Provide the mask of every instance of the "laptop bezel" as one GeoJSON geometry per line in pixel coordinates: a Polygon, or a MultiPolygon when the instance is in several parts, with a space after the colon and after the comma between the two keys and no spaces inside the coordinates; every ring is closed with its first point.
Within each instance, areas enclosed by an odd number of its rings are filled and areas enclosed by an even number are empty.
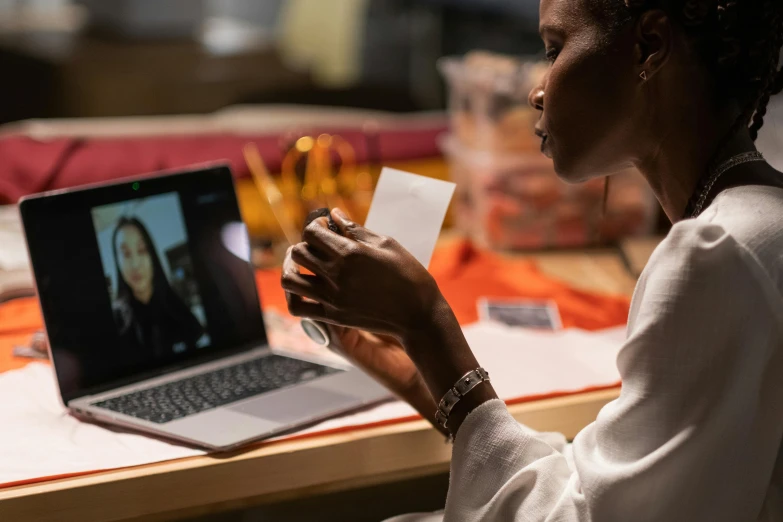
{"type": "MultiPolygon", "coordinates": [[[[205,174],[211,170],[217,175],[229,176],[233,190],[236,204],[236,186],[229,164],[222,162],[209,162],[182,168],[171,169],[104,182],[87,184],[71,188],[48,191],[23,197],[18,202],[20,218],[23,224],[25,244],[29,263],[33,272],[33,280],[36,298],[42,311],[44,328],[47,332],[51,327],[51,317],[47,317],[42,301],[43,297],[39,291],[39,273],[31,256],[30,241],[31,229],[25,225],[30,219],[34,219],[34,208],[30,208],[33,203],[43,199],[69,197],[91,191],[118,188],[136,183],[171,179],[196,174],[205,174]]],[[[210,363],[262,348],[269,348],[265,337],[233,346],[225,346],[188,359],[169,364],[165,364],[147,371],[142,371],[126,377],[111,380],[98,385],[83,387],[71,393],[63,392],[56,369],[57,363],[51,343],[47,347],[49,359],[52,364],[58,391],[61,401],[66,406],[71,402],[87,396],[93,396],[183,370],[210,363]]],[[[259,305],[259,316],[265,335],[268,330],[263,318],[263,307],[260,301],[260,293],[256,283],[253,289],[259,305]]],[[[253,270],[252,264],[248,261],[249,269],[253,270]]]]}

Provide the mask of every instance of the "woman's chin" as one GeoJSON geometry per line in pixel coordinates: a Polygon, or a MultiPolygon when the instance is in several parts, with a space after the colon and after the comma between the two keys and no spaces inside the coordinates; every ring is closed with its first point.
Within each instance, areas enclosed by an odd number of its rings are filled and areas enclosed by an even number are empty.
{"type": "Polygon", "coordinates": [[[595,173],[589,174],[583,170],[577,168],[573,163],[562,161],[556,155],[552,155],[554,170],[558,177],[558,178],[567,183],[571,184],[575,184],[583,182],[595,176],[595,173]]]}
{"type": "Polygon", "coordinates": [[[151,285],[146,285],[142,286],[137,286],[131,287],[133,293],[137,300],[143,303],[148,303],[151,298],[153,292],[151,285]]]}
{"type": "MultiPolygon", "coordinates": [[[[560,157],[556,154],[552,155],[554,169],[559,179],[570,184],[576,184],[585,182],[595,178],[599,178],[612,173],[607,171],[607,169],[600,169],[581,161],[575,161],[560,157]]],[[[617,169],[618,172],[623,169],[617,169]]]]}

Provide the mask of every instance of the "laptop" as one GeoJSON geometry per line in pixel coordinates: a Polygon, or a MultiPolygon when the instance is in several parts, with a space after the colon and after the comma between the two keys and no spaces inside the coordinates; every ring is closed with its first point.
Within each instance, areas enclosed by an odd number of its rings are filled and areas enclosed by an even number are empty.
{"type": "Polygon", "coordinates": [[[257,286],[250,260],[249,240],[238,207],[231,171],[226,165],[210,165],[189,170],[30,196],[20,200],[20,211],[59,390],[64,405],[79,418],[134,429],[214,450],[225,450],[299,428],[326,418],[388,399],[389,393],[361,371],[344,363],[272,349],[268,343],[257,286]]]}

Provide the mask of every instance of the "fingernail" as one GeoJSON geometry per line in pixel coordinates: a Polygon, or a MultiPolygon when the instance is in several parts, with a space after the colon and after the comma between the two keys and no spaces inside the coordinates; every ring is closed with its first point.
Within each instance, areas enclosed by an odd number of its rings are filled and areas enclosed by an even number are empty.
{"type": "Polygon", "coordinates": [[[339,208],[335,208],[332,212],[336,217],[343,221],[347,220],[348,218],[344,212],[340,209],[339,208]]]}

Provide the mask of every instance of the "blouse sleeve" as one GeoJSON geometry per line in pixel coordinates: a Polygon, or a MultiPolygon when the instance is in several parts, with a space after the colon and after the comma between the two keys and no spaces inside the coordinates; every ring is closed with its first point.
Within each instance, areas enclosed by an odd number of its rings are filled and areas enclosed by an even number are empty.
{"type": "Polygon", "coordinates": [[[577,435],[571,448],[573,463],[570,467],[565,456],[513,419],[501,401],[486,402],[469,415],[458,432],[453,451],[450,486],[445,513],[446,521],[695,521],[732,522],[757,519],[763,507],[783,433],[783,301],[759,262],[720,226],[695,219],[677,224],[653,256],[638,285],[631,309],[627,340],[616,361],[624,384],[619,398],[604,407],[594,422],[577,435]]]}

